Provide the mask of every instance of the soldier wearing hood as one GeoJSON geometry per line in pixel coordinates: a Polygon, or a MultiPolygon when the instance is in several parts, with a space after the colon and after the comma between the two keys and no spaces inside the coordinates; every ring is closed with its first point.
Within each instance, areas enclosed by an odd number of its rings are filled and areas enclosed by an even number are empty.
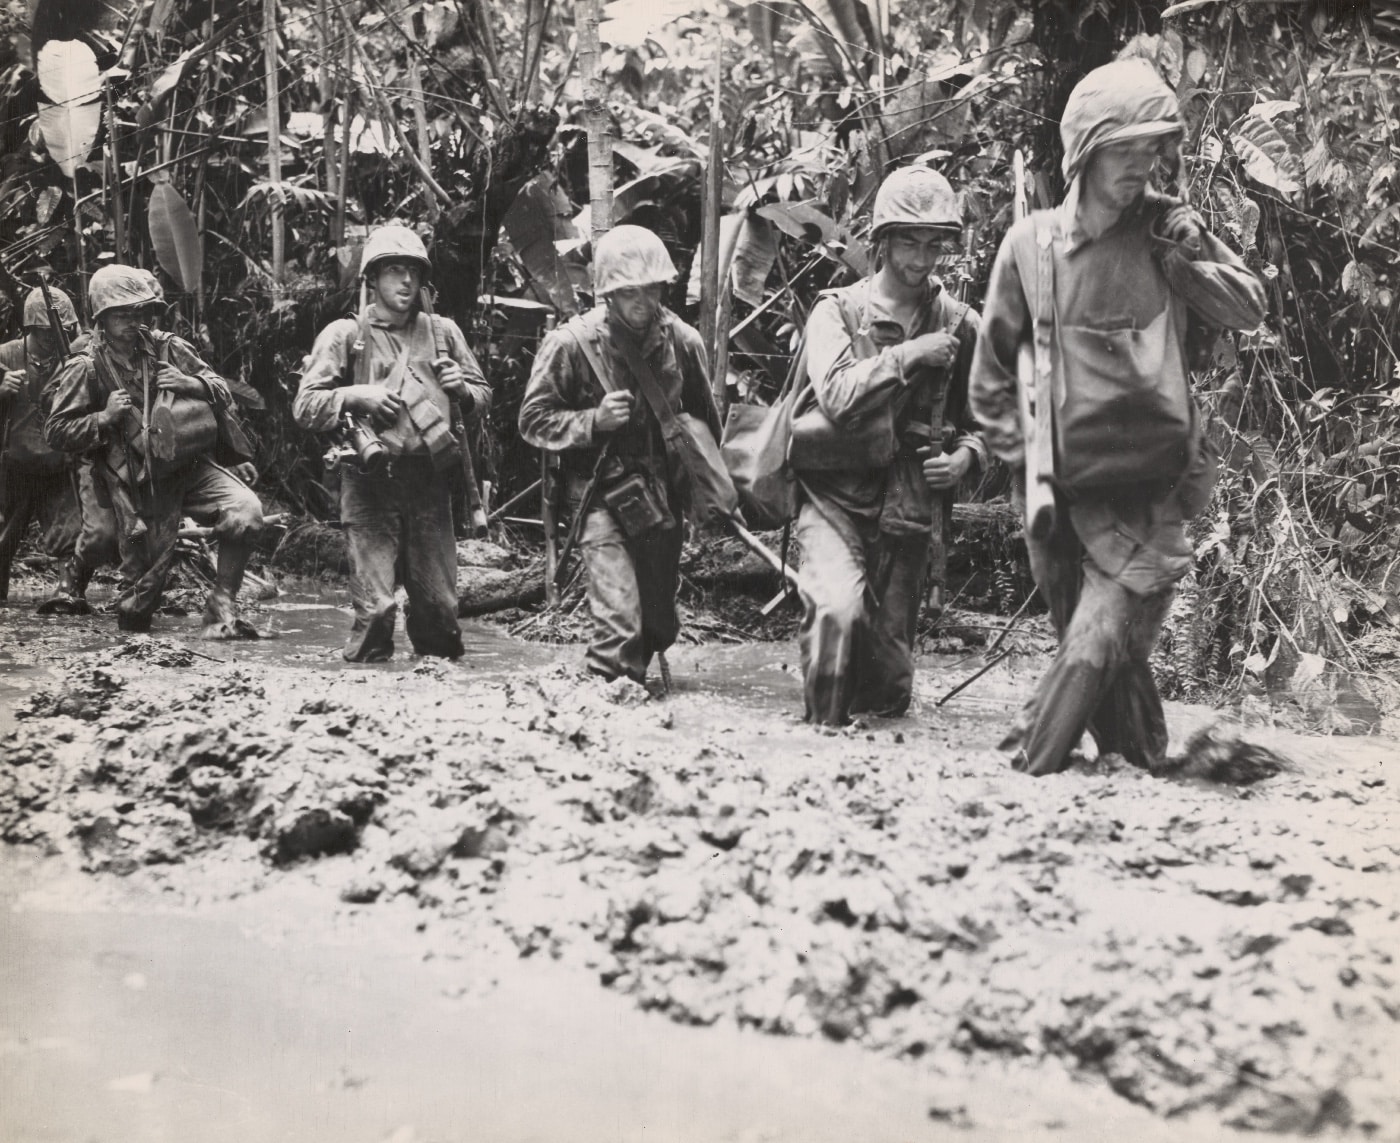
{"type": "Polygon", "coordinates": [[[234,413],[229,387],[182,338],[149,328],[149,318],[162,301],[158,285],[150,272],[122,265],[107,265],[95,272],[88,287],[94,327],[93,344],[62,366],[56,378],[45,437],[53,447],[91,458],[101,491],[115,511],[121,560],[118,623],[121,631],[146,632],[159,605],[175,550],[182,516],[212,527],[218,542],[217,577],[204,609],[202,635],[212,639],[256,637],[257,631],[237,614],[236,599],[262,518],[261,503],[235,469],[251,476],[251,450],[234,413]],[[167,452],[152,427],[157,405],[169,412],[180,399],[206,409],[193,415],[200,427],[181,426],[169,435],[167,452]]]}
{"type": "MultiPolygon", "coordinates": [[[[0,418],[3,429],[4,450],[0,465],[0,602],[7,597],[11,562],[32,519],[40,522],[43,550],[54,556],[67,556],[58,589],[37,608],[41,614],[86,612],[85,590],[97,566],[117,560],[116,531],[111,512],[97,504],[89,463],[74,467],[68,455],[51,447],[43,436],[47,404],[46,391],[62,363],[62,347],[51,320],[43,288],[36,288],[25,299],[22,312],[23,336],[0,345],[0,418]]],[[[83,352],[88,340],[80,335],[76,310],[66,292],[52,286],[47,291],[73,352],[83,352]]]]}
{"type": "Polygon", "coordinates": [[[422,297],[432,267],[422,240],[409,227],[384,224],[370,233],[361,256],[361,276],[372,294],[368,307],[357,317],[335,320],[320,333],[306,362],[292,413],[304,429],[327,434],[343,431],[348,421],[366,447],[340,465],[340,514],[347,538],[354,620],[342,657],[351,662],[379,662],[393,657],[397,609],[395,594],[401,578],[408,598],[405,628],[415,653],[457,659],[464,651],[457,619],[456,552],[451,503],[453,484],[461,470],[460,449],[467,447],[459,420],[464,413],[489,408],[492,393],[459,327],[449,319],[425,312],[422,297]]]}
{"type": "Polygon", "coordinates": [[[532,446],[561,453],[566,492],[577,512],[596,470],[596,496],[584,504],[579,539],[595,633],[586,653],[587,669],[608,679],[623,675],[643,683],[651,658],[671,646],[680,630],[676,608],[684,506],[667,462],[662,428],[644,395],[628,356],[644,361],[668,404],[704,421],[717,441],[720,427],[700,334],[662,305],[662,295],[677,272],[661,239],[643,227],[622,224],[600,238],[593,256],[594,291],[603,304],[554,331],[540,346],[519,415],[521,436],[532,446]]]}
{"type": "Polygon", "coordinates": [[[1188,389],[1187,332],[1210,327],[1253,329],[1265,312],[1263,285],[1185,203],[1159,194],[1151,182],[1158,164],[1173,157],[1184,132],[1174,94],[1145,60],[1125,60],[1089,72],[1068,97],[1061,124],[1068,192],[1061,206],[1017,222],[1003,241],[991,277],[971,381],[971,401],[993,452],[1014,466],[1024,465],[1027,435],[1018,410],[1017,353],[1038,326],[1044,333],[1048,372],[1037,377],[1034,398],[1053,409],[1055,526],[1048,538],[1027,538],[1034,576],[1061,638],[1060,654],[1003,744],[1017,768],[1039,775],[1063,770],[1086,728],[1100,749],[1149,768],[1163,757],[1168,743],[1161,703],[1148,663],[1176,584],[1193,561],[1184,522],[1207,505],[1215,476],[1214,460],[1188,389]]]}
{"type": "Polygon", "coordinates": [[[801,576],[804,613],[800,631],[806,717],[817,724],[842,725],[854,714],[903,715],[912,698],[915,627],[929,560],[930,536],[945,498],[984,461],[984,448],[967,408],[967,380],[979,319],[976,311],[952,298],[933,271],[940,260],[955,250],[962,227],[958,200],[946,178],[926,167],[908,167],[891,173],[876,192],[871,235],[878,269],[871,277],[822,295],[807,320],[805,366],[811,384],[795,407],[791,459],[802,493],[795,534],[804,554],[801,576]],[[803,447],[804,426],[815,422],[832,435],[829,447],[803,447]]]}

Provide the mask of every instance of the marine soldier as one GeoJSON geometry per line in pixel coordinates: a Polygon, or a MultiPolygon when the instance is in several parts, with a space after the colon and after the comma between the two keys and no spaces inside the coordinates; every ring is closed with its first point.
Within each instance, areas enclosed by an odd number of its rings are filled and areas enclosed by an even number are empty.
{"type": "Polygon", "coordinates": [[[531,445],[561,454],[567,497],[574,506],[594,633],[586,654],[586,668],[608,680],[622,675],[642,683],[653,656],[670,648],[680,630],[676,605],[686,503],[667,457],[662,428],[651,402],[657,399],[702,421],[718,441],[719,420],[709,381],[700,334],[663,305],[663,292],[677,272],[661,239],[643,227],[622,224],[598,239],[593,260],[594,291],[601,304],[551,333],[540,346],[519,415],[521,436],[531,445]]]}
{"type": "Polygon", "coordinates": [[[967,381],[979,318],[976,311],[952,298],[934,273],[936,263],[954,249],[962,228],[959,204],[947,179],[920,165],[894,171],[879,188],[873,210],[871,238],[877,270],[853,285],[824,293],[812,310],[806,328],[806,371],[811,383],[794,408],[791,460],[802,494],[795,533],[803,553],[801,580],[804,611],[800,632],[806,716],[810,722],[841,726],[852,714],[903,715],[911,702],[915,629],[936,517],[960,482],[983,462],[984,448],[967,408],[967,381]]]}
{"type": "MultiPolygon", "coordinates": [[[[1178,146],[1184,129],[1174,94],[1145,60],[1125,60],[1093,70],[1071,91],[1061,122],[1067,195],[1060,206],[1019,221],[1006,236],[993,268],[973,371],[971,401],[993,452],[1015,466],[1025,465],[1028,432],[1019,410],[1017,354],[1036,330],[1045,364],[1034,369],[1035,434],[1053,411],[1054,528],[1043,539],[1027,534],[1033,574],[1060,636],[1059,655],[1003,745],[1017,768],[1039,775],[1065,769],[1086,727],[1103,753],[1114,752],[1147,769],[1162,761],[1168,743],[1161,702],[1148,662],[1177,583],[1193,562],[1184,522],[1207,505],[1215,477],[1215,463],[1189,392],[1186,344],[1192,326],[1250,329],[1264,317],[1264,287],[1187,204],[1160,194],[1152,185],[1153,170],[1178,146]]],[[[1033,459],[1048,454],[1032,442],[1033,459]]]]}
{"type": "Polygon", "coordinates": [[[95,335],[86,351],[70,359],[57,375],[45,434],[50,444],[69,453],[91,456],[99,488],[115,511],[121,560],[118,626],[126,632],[148,631],[169,573],[183,515],[212,528],[218,543],[217,580],[203,611],[202,636],[213,639],[257,637],[257,630],[238,615],[236,600],[263,516],[258,498],[230,466],[247,465],[252,451],[234,413],[229,387],[182,338],[148,327],[152,312],[160,303],[159,288],[150,272],[122,265],[107,265],[95,272],[88,288],[95,335]]]}
{"type": "Polygon", "coordinates": [[[370,233],[361,258],[361,275],[374,297],[359,317],[338,319],[320,332],[306,364],[293,410],[299,426],[319,433],[348,433],[353,454],[341,467],[340,512],[348,543],[354,620],[342,657],[351,662],[383,662],[393,655],[400,567],[408,598],[406,629],[415,653],[456,659],[464,648],[457,620],[456,555],[451,496],[462,469],[459,449],[467,447],[462,425],[465,413],[488,410],[492,393],[457,324],[424,311],[424,287],[432,270],[426,249],[418,235],[403,225],[384,225],[370,233]]]}

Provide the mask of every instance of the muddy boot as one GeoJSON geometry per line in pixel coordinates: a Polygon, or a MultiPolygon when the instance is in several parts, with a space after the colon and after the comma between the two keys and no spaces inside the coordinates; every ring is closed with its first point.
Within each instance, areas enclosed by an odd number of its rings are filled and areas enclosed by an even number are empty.
{"type": "Polygon", "coordinates": [[[208,640],[256,639],[262,635],[253,625],[238,615],[233,596],[223,588],[215,588],[208,598],[203,614],[201,638],[208,640]]]}
{"type": "Polygon", "coordinates": [[[52,594],[37,606],[36,611],[40,616],[59,615],[85,615],[92,611],[85,598],[86,587],[92,576],[91,569],[77,567],[75,560],[69,560],[65,565],[59,583],[52,594]]]}

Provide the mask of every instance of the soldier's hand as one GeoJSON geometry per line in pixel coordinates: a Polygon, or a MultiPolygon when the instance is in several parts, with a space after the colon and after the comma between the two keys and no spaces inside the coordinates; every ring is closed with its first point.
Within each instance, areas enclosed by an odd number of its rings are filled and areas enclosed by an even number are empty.
{"type": "Polygon", "coordinates": [[[433,367],[440,385],[448,396],[470,408],[473,402],[472,396],[467,386],[465,373],[457,362],[448,356],[442,356],[433,361],[433,367]]]}
{"type": "Polygon", "coordinates": [[[184,373],[168,362],[160,362],[157,367],[156,378],[158,387],[162,390],[172,392],[177,396],[196,397],[205,397],[205,388],[201,381],[184,373]]]}
{"type": "Polygon", "coordinates": [[[607,394],[597,409],[595,415],[595,430],[603,432],[611,432],[626,424],[630,418],[633,404],[633,398],[630,392],[618,390],[607,394]]]}
{"type": "Polygon", "coordinates": [[[259,474],[255,466],[250,462],[244,462],[231,467],[232,474],[249,487],[256,483],[259,474]]]}
{"type": "Polygon", "coordinates": [[[1162,237],[1179,244],[1193,254],[1200,253],[1204,223],[1200,215],[1188,205],[1181,202],[1169,209],[1162,218],[1160,226],[1162,237]]]}
{"type": "Polygon", "coordinates": [[[922,470],[925,481],[931,489],[942,491],[955,487],[963,478],[971,467],[971,452],[965,448],[958,448],[951,454],[935,453],[933,447],[929,446],[918,450],[918,455],[923,458],[922,470]]]}
{"type": "Polygon", "coordinates": [[[111,426],[124,419],[133,407],[132,400],[128,392],[124,389],[118,389],[109,394],[107,402],[103,410],[98,414],[101,421],[104,425],[111,426]]]}
{"type": "Polygon", "coordinates": [[[7,401],[16,396],[21,390],[25,377],[24,370],[5,370],[0,381],[0,400],[7,401]]]}
{"type": "Polygon", "coordinates": [[[344,402],[348,411],[367,416],[379,424],[390,424],[396,420],[404,403],[399,395],[380,385],[353,385],[344,389],[344,402]]]}
{"type": "Polygon", "coordinates": [[[920,335],[902,344],[905,366],[924,365],[936,368],[942,368],[951,365],[956,358],[960,343],[958,337],[946,332],[937,332],[920,335]]]}

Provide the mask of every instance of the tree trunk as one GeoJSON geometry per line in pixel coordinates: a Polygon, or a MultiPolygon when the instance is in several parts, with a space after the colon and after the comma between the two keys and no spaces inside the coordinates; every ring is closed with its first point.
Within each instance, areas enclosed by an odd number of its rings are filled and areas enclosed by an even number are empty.
{"type": "Polygon", "coordinates": [[[606,102],[606,85],[600,73],[600,55],[599,26],[601,19],[601,0],[581,0],[576,9],[578,24],[579,63],[583,81],[585,118],[588,142],[591,237],[594,243],[611,228],[613,179],[612,151],[606,102]]]}
{"type": "Polygon", "coordinates": [[[282,177],[280,139],[279,65],[278,61],[276,0],[263,0],[263,25],[265,56],[265,76],[267,113],[268,178],[275,188],[269,195],[269,211],[271,230],[273,291],[279,294],[283,281],[285,260],[283,207],[280,192],[282,177]]]}

